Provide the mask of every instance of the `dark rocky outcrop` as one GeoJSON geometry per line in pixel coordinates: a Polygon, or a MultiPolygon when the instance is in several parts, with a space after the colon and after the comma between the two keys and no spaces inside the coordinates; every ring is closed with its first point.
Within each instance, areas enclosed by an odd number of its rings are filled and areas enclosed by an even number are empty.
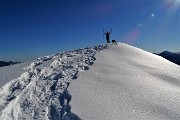
{"type": "Polygon", "coordinates": [[[160,56],[178,65],[180,65],[180,52],[176,53],[171,52],[167,51],[166,51],[159,53],[155,53],[155,54],[160,56]]]}
{"type": "Polygon", "coordinates": [[[17,62],[16,60],[16,62],[8,61],[10,62],[0,61],[0,67],[8,66],[20,63],[21,62],[17,62]]]}

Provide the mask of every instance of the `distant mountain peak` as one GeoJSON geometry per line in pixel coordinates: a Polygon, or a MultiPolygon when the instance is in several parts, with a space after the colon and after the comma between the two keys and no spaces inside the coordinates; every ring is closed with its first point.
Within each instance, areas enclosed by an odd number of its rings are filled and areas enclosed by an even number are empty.
{"type": "Polygon", "coordinates": [[[160,53],[155,53],[158,55],[176,64],[180,65],[180,52],[172,52],[168,51],[164,51],[160,53]]]}

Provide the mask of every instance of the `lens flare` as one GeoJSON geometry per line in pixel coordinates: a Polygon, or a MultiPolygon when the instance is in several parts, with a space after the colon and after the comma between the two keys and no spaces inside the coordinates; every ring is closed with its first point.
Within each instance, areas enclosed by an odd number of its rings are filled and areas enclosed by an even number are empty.
{"type": "Polygon", "coordinates": [[[126,36],[121,40],[126,43],[131,44],[135,43],[135,42],[138,38],[140,34],[140,30],[137,28],[134,29],[128,33],[127,32],[126,36]]]}

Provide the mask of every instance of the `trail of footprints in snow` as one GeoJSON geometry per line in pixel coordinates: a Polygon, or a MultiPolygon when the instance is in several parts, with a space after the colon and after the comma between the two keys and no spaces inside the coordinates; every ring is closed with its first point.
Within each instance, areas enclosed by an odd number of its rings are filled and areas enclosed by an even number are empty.
{"type": "Polygon", "coordinates": [[[0,96],[0,100],[4,99],[4,104],[0,103],[0,109],[1,111],[8,106],[11,102],[17,102],[18,100],[20,111],[23,113],[18,113],[18,111],[14,111],[12,107],[11,114],[12,117],[18,114],[18,119],[35,119],[42,120],[46,119],[55,120],[63,117],[66,113],[70,111],[71,105],[70,107],[69,103],[71,99],[71,96],[68,90],[67,90],[71,80],[76,79],[79,71],[88,70],[90,65],[92,65],[96,59],[94,56],[97,52],[106,48],[107,48],[107,45],[100,45],[98,46],[71,51],[65,52],[50,56],[46,56],[38,59],[25,68],[29,71],[22,74],[20,78],[14,81],[9,84],[9,92],[4,95],[6,96],[0,96]],[[50,66],[42,68],[38,67],[45,61],[50,61],[48,60],[53,60],[50,66]]]}

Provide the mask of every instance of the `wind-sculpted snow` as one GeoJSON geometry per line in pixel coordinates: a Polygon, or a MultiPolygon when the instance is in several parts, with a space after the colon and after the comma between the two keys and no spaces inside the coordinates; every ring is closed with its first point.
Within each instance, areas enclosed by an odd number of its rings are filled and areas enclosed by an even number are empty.
{"type": "Polygon", "coordinates": [[[0,93],[0,120],[35,120],[33,119],[42,120],[57,120],[61,119],[66,120],[74,119],[80,120],[80,118],[71,112],[70,100],[71,102],[72,96],[68,91],[68,87],[73,79],[77,79],[78,75],[80,71],[88,70],[90,65],[92,65],[96,59],[94,56],[97,52],[106,48],[107,46],[98,46],[81,49],[65,52],[59,53],[51,56],[47,56],[39,58],[34,61],[28,66],[24,68],[28,72],[25,72],[18,78],[11,81],[1,88],[0,93]]]}
{"type": "Polygon", "coordinates": [[[117,45],[109,46],[108,49],[98,53],[95,56],[97,60],[95,62],[91,69],[85,72],[80,73],[77,81],[72,81],[71,86],[68,88],[73,96],[73,100],[71,102],[72,107],[72,111],[74,111],[84,120],[180,120],[180,66],[176,65],[161,57],[126,44],[121,44],[117,45]]]}

